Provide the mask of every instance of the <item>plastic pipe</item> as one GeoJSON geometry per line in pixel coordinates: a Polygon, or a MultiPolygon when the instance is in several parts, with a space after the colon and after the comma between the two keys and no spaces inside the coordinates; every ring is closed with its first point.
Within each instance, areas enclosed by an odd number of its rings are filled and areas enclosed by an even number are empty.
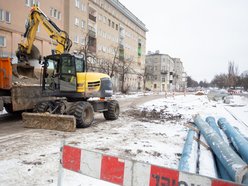
{"type": "Polygon", "coordinates": [[[237,155],[211,127],[198,115],[194,116],[194,121],[197,126],[211,148],[215,154],[227,171],[230,176],[231,176],[232,180],[238,183],[248,183],[248,168],[246,163],[237,155]]]}
{"type": "Polygon", "coordinates": [[[194,156],[193,145],[195,141],[194,141],[193,137],[194,137],[196,133],[195,131],[190,129],[187,135],[186,139],[182,153],[181,159],[180,160],[178,169],[181,171],[189,172],[193,173],[197,173],[195,172],[196,168],[196,159],[195,162],[195,166],[192,171],[192,168],[189,168],[193,165],[191,165],[191,161],[194,161],[194,156]]]}
{"type": "MultiPolygon", "coordinates": [[[[215,157],[217,169],[218,171],[219,178],[226,180],[232,181],[232,180],[225,168],[222,164],[220,160],[215,156],[217,155],[213,156],[215,157]]],[[[219,136],[223,139],[222,135],[221,134],[218,126],[214,117],[209,116],[209,117],[206,118],[206,122],[212,127],[219,136]]]]}
{"type": "Polygon", "coordinates": [[[219,126],[221,127],[227,136],[231,141],[237,151],[245,162],[248,163],[248,141],[233,128],[228,122],[225,118],[220,118],[218,121],[219,126]]]}

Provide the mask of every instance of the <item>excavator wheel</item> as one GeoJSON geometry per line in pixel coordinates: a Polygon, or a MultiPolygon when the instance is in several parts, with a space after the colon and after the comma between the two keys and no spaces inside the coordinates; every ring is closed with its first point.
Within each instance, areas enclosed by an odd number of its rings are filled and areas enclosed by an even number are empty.
{"type": "Polygon", "coordinates": [[[120,111],[120,110],[119,106],[118,101],[114,100],[112,100],[108,102],[108,107],[107,105],[108,111],[104,111],[103,114],[106,120],[114,120],[118,119],[120,111]]]}
{"type": "Polygon", "coordinates": [[[76,119],[76,124],[77,128],[84,128],[89,127],[92,123],[94,119],[94,111],[92,106],[89,102],[79,101],[81,102],[77,102],[71,106],[68,113],[69,115],[73,115],[76,119]]]}
{"type": "Polygon", "coordinates": [[[52,113],[53,109],[54,109],[54,105],[50,102],[42,102],[40,103],[39,103],[35,106],[34,111],[35,112],[39,113],[43,113],[47,112],[52,113]]]}

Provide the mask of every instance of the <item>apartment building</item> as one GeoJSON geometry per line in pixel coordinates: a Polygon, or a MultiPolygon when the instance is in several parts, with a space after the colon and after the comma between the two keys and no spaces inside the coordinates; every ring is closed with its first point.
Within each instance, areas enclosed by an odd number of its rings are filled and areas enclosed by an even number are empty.
{"type": "Polygon", "coordinates": [[[154,53],[148,52],[148,55],[146,55],[145,65],[146,69],[146,88],[147,88],[154,91],[183,91],[185,88],[185,77],[184,77],[186,73],[184,71],[183,64],[180,59],[181,58],[173,58],[171,57],[167,54],[160,54],[158,50],[154,53]]]}
{"type": "MultiPolygon", "coordinates": [[[[15,53],[18,47],[18,43],[23,39],[23,35],[25,31],[25,25],[27,17],[33,4],[38,4],[41,9],[48,17],[52,19],[59,28],[66,31],[69,35],[73,44],[70,52],[81,53],[87,45],[91,53],[94,57],[94,60],[103,60],[111,62],[116,57],[123,61],[130,61],[131,67],[127,75],[125,75],[125,86],[131,90],[137,90],[142,87],[142,79],[140,75],[144,69],[145,62],[146,40],[146,32],[148,31],[143,23],[123,5],[117,0],[55,0],[51,1],[47,0],[0,0],[0,56],[10,56],[16,61],[15,53]]],[[[43,56],[50,54],[55,44],[49,37],[44,28],[40,24],[34,44],[43,56]]],[[[120,90],[120,77],[117,71],[113,78],[116,90],[120,90]]]]}

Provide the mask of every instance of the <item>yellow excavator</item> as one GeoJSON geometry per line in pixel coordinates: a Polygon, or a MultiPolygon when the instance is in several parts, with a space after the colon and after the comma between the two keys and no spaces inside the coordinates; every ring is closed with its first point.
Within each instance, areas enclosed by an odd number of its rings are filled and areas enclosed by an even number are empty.
{"type": "MultiPolygon", "coordinates": [[[[25,88],[17,87],[10,83],[8,87],[0,84],[0,110],[4,107],[11,112],[23,110],[32,110],[37,113],[24,113],[23,118],[26,122],[28,127],[32,127],[34,122],[36,127],[38,122],[40,128],[46,128],[47,124],[43,124],[44,121],[49,121],[42,116],[38,113],[51,113],[44,116],[54,118],[51,121],[56,121],[56,113],[58,115],[70,116],[77,127],[87,127],[91,125],[94,119],[94,111],[103,113],[106,120],[114,120],[118,118],[120,110],[118,101],[111,99],[113,92],[111,78],[106,74],[91,72],[87,72],[84,56],[78,55],[74,55],[69,53],[72,43],[67,33],[61,29],[41,11],[39,7],[34,5],[29,15],[24,36],[25,40],[18,44],[18,49],[17,54],[18,60],[18,64],[11,64],[10,60],[6,59],[0,59],[0,65],[9,73],[9,77],[12,76],[10,68],[12,68],[13,76],[26,80],[30,78],[37,78],[34,72],[35,68],[29,61],[34,58],[39,58],[39,62],[42,66],[42,72],[39,79],[40,83],[39,90],[33,85],[25,83],[25,88]],[[51,55],[40,58],[38,50],[33,45],[39,24],[43,26],[49,35],[57,44],[51,55]]],[[[0,80],[5,75],[0,73],[0,80]]],[[[11,77],[9,79],[4,81],[12,81],[11,77]]]]}

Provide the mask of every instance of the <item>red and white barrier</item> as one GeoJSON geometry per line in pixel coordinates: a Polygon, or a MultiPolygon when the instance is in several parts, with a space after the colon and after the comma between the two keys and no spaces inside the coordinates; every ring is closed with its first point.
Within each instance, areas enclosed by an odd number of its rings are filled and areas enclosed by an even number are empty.
{"type": "Polygon", "coordinates": [[[197,175],[178,171],[173,169],[148,164],[143,162],[139,162],[131,160],[125,160],[117,157],[106,155],[96,152],[81,149],[66,145],[64,145],[62,151],[62,167],[66,169],[80,173],[91,177],[110,182],[115,184],[127,186],[194,186],[234,186],[238,186],[239,184],[197,175]]]}

